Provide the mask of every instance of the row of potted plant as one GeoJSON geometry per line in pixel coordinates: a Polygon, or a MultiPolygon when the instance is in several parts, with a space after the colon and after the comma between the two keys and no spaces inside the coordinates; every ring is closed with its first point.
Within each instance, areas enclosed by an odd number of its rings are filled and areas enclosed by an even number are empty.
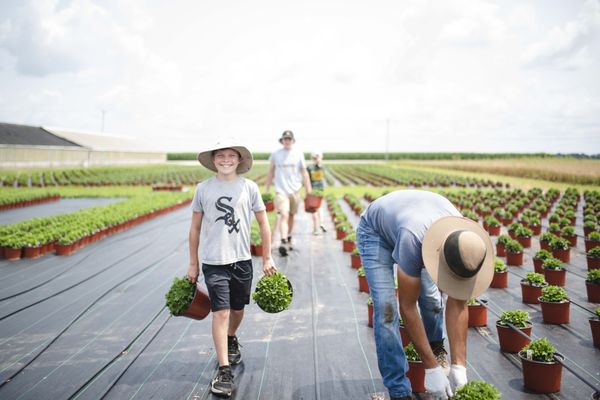
{"type": "Polygon", "coordinates": [[[456,187],[489,188],[508,187],[510,184],[486,179],[469,177],[464,177],[426,171],[419,169],[402,166],[397,166],[391,167],[375,164],[337,164],[329,166],[329,170],[336,178],[340,182],[345,185],[358,184],[369,184],[375,186],[404,186],[421,187],[425,186],[430,187],[456,187]]]}
{"type": "Polygon", "coordinates": [[[59,255],[67,255],[81,247],[106,236],[128,228],[134,225],[188,204],[191,200],[191,193],[160,192],[131,198],[124,201],[104,206],[80,210],[72,213],[43,218],[36,218],[11,225],[0,227],[0,256],[10,260],[17,260],[24,256],[30,258],[36,258],[46,253],[54,251],[59,255]]]}
{"type": "Polygon", "coordinates": [[[11,209],[31,206],[53,201],[56,201],[60,199],[60,195],[57,191],[44,189],[29,189],[24,191],[17,189],[11,189],[3,188],[0,192],[0,211],[11,209]]]}
{"type": "Polygon", "coordinates": [[[211,172],[203,168],[181,165],[145,165],[141,166],[105,166],[81,168],[69,168],[33,169],[25,171],[3,171],[0,181],[4,187],[16,185],[20,188],[25,187],[49,187],[77,185],[82,186],[148,185],[179,185],[184,184],[193,185],[211,176],[211,172]]]}

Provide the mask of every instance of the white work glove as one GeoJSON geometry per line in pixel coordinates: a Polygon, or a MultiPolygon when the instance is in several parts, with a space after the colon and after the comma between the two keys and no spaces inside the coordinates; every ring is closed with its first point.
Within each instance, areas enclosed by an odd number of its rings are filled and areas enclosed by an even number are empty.
{"type": "Polygon", "coordinates": [[[456,390],[461,387],[467,384],[467,372],[465,367],[457,364],[452,364],[450,370],[449,377],[448,377],[451,384],[453,390],[456,390]]]}
{"type": "Polygon", "coordinates": [[[432,400],[446,400],[453,395],[450,383],[443,370],[441,366],[434,367],[436,368],[425,369],[425,386],[426,392],[430,394],[432,400]]]}

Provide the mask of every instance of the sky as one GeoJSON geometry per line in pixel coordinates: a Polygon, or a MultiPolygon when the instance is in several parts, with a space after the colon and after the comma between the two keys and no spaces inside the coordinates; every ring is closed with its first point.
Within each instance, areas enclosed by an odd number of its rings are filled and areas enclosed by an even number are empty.
{"type": "Polygon", "coordinates": [[[220,137],[237,137],[253,151],[272,151],[279,148],[278,138],[285,129],[295,132],[298,147],[304,151],[433,152],[497,152],[600,153],[600,0],[487,1],[483,0],[302,0],[240,0],[218,1],[196,0],[1,0],[0,5],[0,122],[62,128],[75,131],[130,137],[166,151],[196,151],[208,148],[220,137]]]}

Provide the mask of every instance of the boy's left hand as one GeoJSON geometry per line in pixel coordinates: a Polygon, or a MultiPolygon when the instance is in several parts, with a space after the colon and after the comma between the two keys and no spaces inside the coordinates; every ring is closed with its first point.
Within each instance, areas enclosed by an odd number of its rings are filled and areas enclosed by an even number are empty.
{"type": "Polygon", "coordinates": [[[268,260],[263,260],[263,270],[264,274],[269,276],[276,272],[277,270],[276,266],[273,264],[271,259],[266,259],[268,260]]]}

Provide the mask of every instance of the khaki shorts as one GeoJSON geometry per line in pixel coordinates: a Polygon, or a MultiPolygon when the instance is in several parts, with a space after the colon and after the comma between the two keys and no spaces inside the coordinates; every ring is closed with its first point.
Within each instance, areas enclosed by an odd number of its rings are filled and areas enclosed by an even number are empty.
{"type": "Polygon", "coordinates": [[[293,194],[277,193],[276,194],[274,201],[275,208],[278,214],[296,214],[298,211],[298,206],[300,201],[300,197],[298,192],[293,194]]]}

